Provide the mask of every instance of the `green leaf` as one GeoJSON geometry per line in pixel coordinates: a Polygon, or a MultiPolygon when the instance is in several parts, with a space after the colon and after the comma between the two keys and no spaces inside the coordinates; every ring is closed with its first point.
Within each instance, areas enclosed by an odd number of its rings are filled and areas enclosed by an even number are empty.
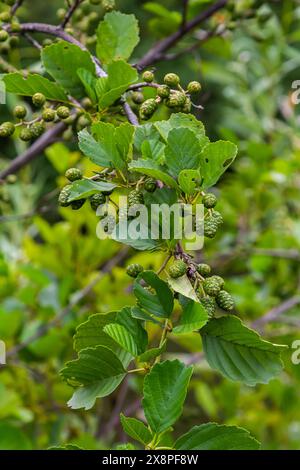
{"type": "Polygon", "coordinates": [[[178,128],[170,131],[168,135],[167,144],[165,151],[165,161],[168,168],[173,176],[177,177],[182,170],[191,169],[199,169],[201,148],[195,134],[189,128],[178,128]]]}
{"type": "Polygon", "coordinates": [[[132,316],[130,307],[124,307],[116,314],[116,318],[115,322],[125,328],[131,336],[136,345],[137,353],[140,354],[146,350],[148,343],[148,337],[147,333],[140,322],[132,316]]]}
{"type": "Polygon", "coordinates": [[[172,289],[185,297],[186,297],[194,301],[199,303],[199,300],[195,291],[189,279],[186,275],[184,275],[178,278],[168,278],[168,283],[172,289]]]}
{"type": "MultiPolygon", "coordinates": [[[[144,310],[140,308],[135,306],[136,307],[132,307],[131,312],[132,317],[143,321],[148,321],[157,325],[161,326],[162,328],[164,327],[163,323],[160,322],[148,313],[144,311],[144,310]]],[[[147,353],[146,351],[145,355],[147,353]]]]}
{"type": "Polygon", "coordinates": [[[32,96],[37,92],[41,93],[49,100],[67,102],[69,101],[67,96],[64,91],[60,86],[44,77],[40,75],[36,74],[29,74],[25,76],[20,73],[10,73],[2,76],[3,83],[5,83],[6,91],[19,95],[26,96],[32,96]]]}
{"type": "Polygon", "coordinates": [[[169,133],[172,129],[183,128],[187,128],[193,132],[197,138],[198,142],[202,146],[206,145],[210,140],[205,136],[205,129],[203,123],[191,114],[179,113],[173,113],[169,120],[161,121],[154,123],[155,128],[156,128],[166,143],[167,142],[169,133]]]}
{"type": "Polygon", "coordinates": [[[87,348],[80,351],[78,359],[68,362],[64,368],[60,372],[61,376],[66,380],[70,380],[82,385],[90,385],[101,380],[114,377],[114,378],[122,376],[126,372],[120,360],[110,349],[105,346],[99,345],[99,346],[87,348]]]}
{"type": "Polygon", "coordinates": [[[141,159],[132,161],[129,165],[129,169],[136,172],[141,173],[145,175],[151,176],[153,178],[161,181],[167,185],[175,189],[178,189],[178,186],[175,180],[169,175],[156,163],[151,160],[146,160],[141,159]]]}
{"type": "Polygon", "coordinates": [[[182,334],[187,333],[198,330],[206,324],[208,320],[208,315],[205,309],[201,303],[190,300],[184,308],[178,325],[171,331],[175,334],[182,334]]]}
{"type": "Polygon", "coordinates": [[[124,378],[124,374],[114,377],[101,380],[93,384],[81,387],[75,390],[71,398],[67,403],[70,408],[75,409],[79,409],[83,408],[87,410],[91,409],[94,405],[97,398],[102,398],[107,396],[111,394],[120,384],[124,378]]]}
{"type": "Polygon", "coordinates": [[[197,188],[199,188],[201,182],[201,178],[199,170],[182,170],[179,174],[178,179],[179,185],[181,189],[184,193],[189,195],[194,193],[197,188]]]}
{"type": "MultiPolygon", "coordinates": [[[[150,232],[148,238],[142,238],[132,239],[129,233],[124,233],[123,234],[124,230],[122,230],[122,234],[120,234],[120,226],[118,223],[116,226],[116,233],[111,236],[112,239],[120,243],[130,246],[136,250],[143,251],[156,251],[162,249],[162,244],[159,240],[155,240],[150,237],[150,232]]],[[[148,230],[148,224],[146,228],[148,230]]]]}
{"type": "Polygon", "coordinates": [[[139,355],[138,345],[135,343],[134,339],[124,326],[115,323],[111,323],[104,327],[104,332],[108,334],[111,338],[123,348],[135,357],[139,355]]]}
{"type": "MultiPolygon", "coordinates": [[[[95,347],[99,345],[104,346],[113,351],[126,369],[133,356],[127,352],[118,345],[109,335],[104,332],[104,327],[112,322],[116,322],[120,312],[120,316],[125,309],[123,309],[119,312],[112,312],[105,314],[97,314],[91,315],[87,321],[78,326],[74,339],[74,348],[77,352],[90,347],[95,347]]],[[[118,386],[124,378],[124,374],[117,376],[99,380],[95,383],[78,388],[74,393],[68,404],[73,409],[85,408],[87,410],[93,407],[97,398],[105,397],[113,392],[118,386]]]]}
{"type": "Polygon", "coordinates": [[[92,126],[92,131],[97,140],[99,146],[98,148],[99,156],[103,162],[105,161],[109,161],[110,165],[122,171],[126,170],[128,160],[132,157],[133,136],[135,127],[128,123],[124,123],[116,127],[110,123],[98,122],[92,126]]]}
{"type": "Polygon", "coordinates": [[[234,160],[237,154],[237,146],[231,142],[225,141],[219,141],[207,144],[203,149],[200,156],[201,161],[200,165],[200,169],[201,175],[203,179],[202,184],[202,189],[206,189],[214,185],[234,160]]]}
{"type": "Polygon", "coordinates": [[[83,349],[90,347],[94,347],[100,345],[106,345],[109,349],[114,350],[116,344],[103,330],[107,324],[115,322],[116,318],[117,312],[110,312],[106,314],[99,313],[89,316],[88,320],[78,326],[74,338],[74,349],[78,352],[83,349]]]}
{"type": "Polygon", "coordinates": [[[106,152],[101,143],[97,142],[91,134],[85,129],[78,133],[79,145],[80,150],[94,163],[100,166],[105,167],[111,167],[111,156],[106,152]]]}
{"type": "Polygon", "coordinates": [[[139,30],[138,23],[134,15],[123,14],[123,13],[116,11],[105,14],[104,20],[100,22],[97,32],[97,57],[104,63],[109,63],[116,59],[122,59],[127,60],[131,55],[135,47],[139,41],[139,30]]]}
{"type": "Polygon", "coordinates": [[[172,292],[168,286],[168,284],[152,271],[143,271],[135,281],[133,291],[137,299],[140,306],[155,316],[165,318],[169,317],[173,311],[173,307],[174,301],[172,292]],[[154,294],[140,284],[141,280],[145,281],[151,288],[155,290],[156,294],[154,294]]]}
{"type": "Polygon", "coordinates": [[[77,70],[77,74],[83,85],[87,94],[93,103],[97,103],[97,96],[95,90],[96,81],[97,81],[96,77],[89,70],[82,68],[81,68],[77,70]]]}
{"type": "Polygon", "coordinates": [[[65,41],[60,41],[44,48],[41,52],[41,59],[46,70],[63,88],[67,93],[76,98],[82,98],[85,94],[85,89],[77,73],[77,70],[83,68],[95,75],[95,66],[88,51],[83,50],[78,46],[65,41]]]}
{"type": "Polygon", "coordinates": [[[107,72],[108,76],[104,77],[98,78],[95,84],[95,89],[98,99],[99,108],[103,109],[107,108],[113,104],[118,100],[127,89],[130,85],[136,82],[138,78],[138,74],[136,70],[128,64],[121,60],[110,63],[107,68],[107,72]]]}
{"type": "Polygon", "coordinates": [[[120,418],[121,422],[124,432],[132,438],[141,443],[144,445],[146,445],[150,442],[152,438],[152,434],[151,433],[144,423],[134,418],[127,417],[122,414],[121,413],[120,418]]]}
{"type": "Polygon", "coordinates": [[[188,386],[193,370],[193,366],[187,367],[177,359],[173,361],[166,361],[156,364],[145,377],[143,390],[144,396],[142,404],[148,424],[153,432],[157,433],[161,433],[165,431],[177,421],[182,412],[183,406],[186,396],[188,386]]]}
{"type": "Polygon", "coordinates": [[[72,183],[70,190],[70,194],[68,198],[69,202],[77,200],[82,198],[86,198],[96,193],[103,191],[109,191],[113,190],[116,186],[116,184],[102,181],[96,181],[88,179],[81,179],[83,180],[78,180],[72,183]]]}
{"type": "Polygon", "coordinates": [[[201,331],[205,355],[208,362],[211,367],[218,370],[226,377],[235,381],[240,381],[250,386],[260,383],[266,383],[281,371],[282,367],[282,363],[280,359],[280,352],[285,346],[273,344],[264,340],[254,331],[244,326],[238,318],[233,316],[224,316],[217,319],[212,319],[208,323],[201,331]]]}
{"type": "Polygon", "coordinates": [[[140,362],[149,362],[149,361],[154,359],[159,356],[165,351],[166,347],[166,341],[164,341],[161,347],[153,348],[149,349],[139,356],[139,358],[138,358],[140,362]]]}
{"type": "Polygon", "coordinates": [[[259,442],[251,436],[247,430],[234,426],[219,425],[214,423],[208,423],[199,426],[195,426],[185,434],[178,438],[175,444],[175,449],[178,450],[257,450],[260,446],[259,442]]]}

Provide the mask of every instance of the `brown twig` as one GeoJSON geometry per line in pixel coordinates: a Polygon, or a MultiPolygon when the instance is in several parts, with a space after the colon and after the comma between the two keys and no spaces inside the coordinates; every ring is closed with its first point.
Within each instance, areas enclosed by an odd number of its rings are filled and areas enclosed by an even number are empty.
{"type": "Polygon", "coordinates": [[[194,18],[188,22],[187,22],[185,26],[164,39],[155,44],[144,56],[137,64],[137,67],[140,71],[149,65],[154,63],[160,60],[166,50],[170,49],[174,45],[183,37],[197,26],[210,17],[220,9],[224,7],[228,0],[219,0],[209,7],[194,18]]]}
{"type": "Polygon", "coordinates": [[[280,315],[290,310],[297,305],[300,304],[300,295],[296,295],[292,297],[291,298],[284,301],[282,303],[268,311],[267,313],[253,322],[252,323],[252,327],[254,328],[258,328],[258,329],[268,323],[276,321],[280,315]]]}
{"type": "Polygon", "coordinates": [[[69,7],[69,9],[66,14],[60,26],[63,30],[65,28],[71,19],[76,10],[80,5],[83,1],[84,0],[75,0],[73,4],[69,7]]]}
{"type": "Polygon", "coordinates": [[[66,127],[65,123],[60,122],[48,130],[39,138],[22,154],[15,158],[12,162],[7,168],[0,172],[0,179],[4,179],[9,175],[17,172],[24,166],[30,162],[52,143],[56,141],[57,137],[64,131],[66,127]]]}

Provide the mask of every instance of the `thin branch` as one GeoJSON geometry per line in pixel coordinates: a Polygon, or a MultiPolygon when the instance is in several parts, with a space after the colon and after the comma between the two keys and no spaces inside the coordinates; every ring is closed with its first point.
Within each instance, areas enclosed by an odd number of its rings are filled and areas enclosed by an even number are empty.
{"type": "Polygon", "coordinates": [[[185,26],[186,27],[188,11],[189,4],[189,0],[183,0],[183,10],[182,17],[181,30],[184,30],[185,26]]]}
{"type": "Polygon", "coordinates": [[[135,126],[139,126],[139,122],[137,117],[133,111],[130,106],[124,98],[122,105],[122,106],[130,123],[135,126]]]}
{"type": "Polygon", "coordinates": [[[163,54],[175,44],[183,37],[201,23],[209,18],[220,9],[224,7],[228,0],[219,0],[209,7],[187,23],[184,28],[180,29],[164,39],[155,44],[144,56],[137,64],[137,68],[140,70],[144,69],[147,66],[156,62],[161,58],[163,54]]]}
{"type": "Polygon", "coordinates": [[[41,44],[36,40],[28,33],[24,33],[24,36],[28,41],[30,43],[36,48],[39,50],[43,49],[42,48],[41,44]]]}
{"type": "Polygon", "coordinates": [[[115,257],[114,257],[105,264],[95,278],[80,291],[76,294],[66,307],[61,310],[54,319],[47,323],[41,326],[34,334],[18,345],[14,347],[7,352],[7,357],[11,357],[15,355],[25,348],[30,344],[46,334],[53,327],[57,326],[69,312],[73,308],[81,302],[92,290],[95,286],[102,278],[105,274],[110,272],[114,267],[126,259],[128,255],[129,251],[129,247],[125,247],[118,252],[115,257]]]}
{"type": "Polygon", "coordinates": [[[25,0],[17,0],[13,6],[12,5],[11,12],[12,17],[22,5],[24,1],[25,0]]]}
{"type": "Polygon", "coordinates": [[[0,172],[0,180],[5,178],[9,175],[17,172],[24,166],[33,160],[37,156],[42,153],[44,149],[53,143],[56,139],[66,128],[66,123],[61,122],[50,128],[48,131],[47,131],[39,138],[22,154],[15,158],[12,162],[7,168],[0,172]]]}
{"type": "MultiPolygon", "coordinates": [[[[60,38],[79,47],[85,51],[89,51],[82,43],[72,36],[59,27],[61,26],[55,26],[43,23],[21,23],[20,26],[20,33],[33,32],[37,32],[60,38]]],[[[93,56],[91,56],[95,64],[97,74],[100,78],[106,76],[105,71],[101,67],[97,58],[93,56]]],[[[5,25],[3,28],[9,32],[11,31],[10,25],[5,25]]]]}
{"type": "Polygon", "coordinates": [[[76,10],[80,5],[83,1],[84,0],[75,0],[73,4],[71,5],[62,22],[60,27],[63,29],[65,28],[71,19],[76,10]]]}
{"type": "Polygon", "coordinates": [[[286,300],[277,306],[268,311],[267,313],[253,322],[252,323],[252,327],[254,328],[258,328],[263,326],[268,323],[276,321],[280,315],[290,310],[297,305],[300,304],[300,295],[296,295],[286,300]]]}

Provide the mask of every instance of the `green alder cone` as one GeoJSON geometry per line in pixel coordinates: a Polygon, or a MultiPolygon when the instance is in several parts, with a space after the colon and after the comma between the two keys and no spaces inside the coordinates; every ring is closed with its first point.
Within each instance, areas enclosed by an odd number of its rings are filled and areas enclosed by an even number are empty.
{"type": "Polygon", "coordinates": [[[200,83],[196,81],[193,81],[188,84],[187,89],[188,93],[193,94],[199,93],[201,90],[201,85],[200,83]]]}
{"type": "Polygon", "coordinates": [[[206,294],[213,297],[217,296],[221,289],[220,282],[213,277],[208,277],[210,278],[206,278],[203,282],[203,287],[206,294]]]}
{"type": "Polygon", "coordinates": [[[152,193],[156,190],[157,186],[156,184],[156,180],[152,178],[147,178],[144,185],[144,188],[147,192],[152,193]]]}
{"type": "Polygon", "coordinates": [[[129,264],[131,265],[127,266],[126,271],[129,276],[133,278],[136,278],[139,274],[143,272],[144,270],[143,266],[137,263],[133,264],[129,264]]]}
{"type": "Polygon", "coordinates": [[[9,137],[13,135],[15,131],[15,127],[13,123],[9,122],[4,122],[6,123],[1,124],[0,129],[0,137],[7,138],[5,137],[9,137]]]}
{"type": "Polygon", "coordinates": [[[221,290],[223,288],[225,283],[224,279],[220,276],[216,275],[214,275],[210,277],[210,280],[213,281],[217,282],[219,285],[221,290]]]}
{"type": "Polygon", "coordinates": [[[0,30],[0,42],[5,42],[9,37],[9,33],[8,35],[7,31],[3,30],[0,30]]]}
{"type": "Polygon", "coordinates": [[[107,12],[114,10],[116,6],[115,0],[102,0],[102,5],[103,9],[107,12]]]}
{"type": "Polygon", "coordinates": [[[220,212],[213,210],[211,214],[211,217],[215,222],[219,226],[223,224],[223,218],[220,212]]]}
{"type": "Polygon", "coordinates": [[[57,108],[56,112],[58,117],[63,120],[69,118],[70,114],[70,111],[68,107],[64,106],[61,106],[57,108]]]}
{"type": "Polygon", "coordinates": [[[33,137],[36,138],[40,137],[42,135],[45,130],[45,124],[42,122],[35,122],[37,123],[33,123],[30,127],[30,131],[33,137]]]}
{"type": "Polygon", "coordinates": [[[42,113],[42,117],[45,122],[51,122],[55,120],[56,114],[54,110],[50,108],[45,108],[42,113]]]}
{"type": "Polygon", "coordinates": [[[175,108],[179,107],[180,108],[184,106],[186,102],[186,96],[183,92],[177,91],[172,91],[170,95],[166,100],[165,103],[167,107],[171,108],[175,108]]]}
{"type": "Polygon", "coordinates": [[[33,104],[37,107],[40,107],[44,105],[46,101],[46,100],[45,96],[41,93],[35,93],[32,98],[32,100],[33,104]]]}
{"type": "Polygon", "coordinates": [[[69,195],[70,197],[70,190],[72,187],[72,185],[66,185],[61,191],[59,195],[58,201],[60,206],[65,207],[69,206],[70,204],[68,201],[69,195]]]}
{"type": "Polygon", "coordinates": [[[235,303],[233,297],[232,298],[231,294],[224,290],[222,290],[217,294],[216,299],[216,301],[219,307],[226,311],[231,311],[234,309],[235,305],[235,303]]]}
{"type": "Polygon", "coordinates": [[[142,104],[144,101],[144,96],[142,92],[133,92],[131,96],[132,96],[132,101],[136,104],[142,104]]]}
{"type": "Polygon", "coordinates": [[[143,195],[140,191],[136,190],[134,190],[130,192],[128,196],[128,206],[131,207],[135,205],[142,204],[144,203],[144,199],[143,195]]]}
{"type": "Polygon", "coordinates": [[[140,118],[143,120],[146,120],[150,118],[154,113],[157,109],[158,105],[156,101],[156,100],[151,98],[145,101],[142,104],[139,111],[140,118]]]}
{"type": "Polygon", "coordinates": [[[204,195],[202,201],[205,208],[211,208],[215,207],[217,203],[217,199],[215,195],[211,193],[208,193],[204,195]]]}
{"type": "Polygon", "coordinates": [[[106,196],[102,193],[98,193],[93,195],[89,198],[91,208],[96,212],[99,206],[100,205],[105,204],[106,200],[106,196]]]}
{"type": "Polygon", "coordinates": [[[209,238],[214,238],[218,230],[219,225],[215,219],[211,216],[204,219],[204,236],[208,237],[209,238]]]}
{"type": "Polygon", "coordinates": [[[157,94],[160,98],[165,99],[169,97],[170,93],[170,88],[166,85],[161,85],[157,90],[157,94]]]}
{"type": "Polygon", "coordinates": [[[145,82],[150,83],[154,80],[154,75],[152,71],[146,71],[142,74],[142,78],[145,82]]]}
{"type": "Polygon", "coordinates": [[[26,107],[19,105],[14,108],[14,116],[19,119],[24,119],[27,113],[26,107]]]}
{"type": "Polygon", "coordinates": [[[172,87],[176,87],[179,85],[180,81],[180,79],[178,75],[174,73],[169,73],[164,76],[164,82],[167,86],[172,87]]]}
{"type": "Polygon", "coordinates": [[[34,137],[30,128],[25,127],[25,128],[22,129],[20,133],[20,139],[25,142],[27,142],[33,139],[33,137],[34,137]]]}
{"type": "Polygon", "coordinates": [[[187,268],[187,266],[185,262],[181,260],[177,260],[170,266],[169,271],[169,275],[173,278],[178,278],[186,274],[187,268]]]}
{"type": "Polygon", "coordinates": [[[210,275],[209,274],[211,273],[211,268],[208,264],[202,263],[197,266],[197,272],[201,275],[205,277],[210,275]]]}
{"type": "Polygon", "coordinates": [[[69,181],[74,182],[74,181],[82,179],[83,175],[80,169],[75,168],[71,168],[66,171],[65,176],[69,181]]]}
{"type": "Polygon", "coordinates": [[[216,310],[216,303],[213,297],[205,296],[207,297],[204,297],[200,298],[200,301],[203,306],[207,312],[209,317],[211,318],[213,317],[216,310]]]}

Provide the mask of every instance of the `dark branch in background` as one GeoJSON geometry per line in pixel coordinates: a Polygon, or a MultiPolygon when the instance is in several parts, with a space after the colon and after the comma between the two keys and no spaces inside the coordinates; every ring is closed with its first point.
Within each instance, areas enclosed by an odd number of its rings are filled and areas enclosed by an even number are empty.
{"type": "Polygon", "coordinates": [[[64,29],[71,19],[76,10],[80,5],[83,1],[84,0],[75,0],[73,4],[71,5],[62,22],[60,27],[63,29],[64,29]]]}
{"type": "Polygon", "coordinates": [[[30,344],[47,333],[50,329],[58,325],[69,312],[73,308],[87,296],[92,290],[95,286],[102,278],[106,274],[110,272],[117,265],[123,262],[127,258],[129,251],[129,247],[125,247],[117,253],[114,257],[104,264],[97,276],[88,284],[80,291],[73,298],[66,307],[59,312],[54,319],[47,323],[41,326],[32,336],[27,339],[22,343],[14,347],[7,352],[7,357],[12,357],[25,348],[30,344]]]}
{"type": "Polygon", "coordinates": [[[13,6],[12,6],[11,10],[11,14],[14,15],[17,11],[19,8],[20,7],[21,7],[24,1],[25,0],[17,0],[13,6]]]}
{"type": "Polygon", "coordinates": [[[24,166],[33,160],[37,156],[47,147],[52,143],[56,141],[57,137],[66,129],[65,123],[61,122],[51,128],[47,131],[38,139],[22,154],[15,158],[9,166],[4,170],[0,172],[0,179],[4,179],[9,175],[17,172],[24,166]]]}
{"type": "Polygon", "coordinates": [[[189,5],[189,0],[183,0],[183,8],[182,17],[181,30],[184,30],[185,27],[187,22],[188,9],[189,5]]]}
{"type": "Polygon", "coordinates": [[[41,44],[33,38],[30,34],[26,33],[24,33],[24,37],[28,40],[29,43],[33,45],[33,46],[39,50],[43,49],[42,48],[41,44]]]}
{"type": "Polygon", "coordinates": [[[297,305],[300,304],[300,295],[296,295],[283,302],[279,305],[273,308],[264,315],[253,322],[251,326],[258,329],[268,323],[276,321],[281,314],[286,312],[290,310],[297,305]]]}
{"type": "Polygon", "coordinates": [[[214,4],[209,7],[187,23],[182,29],[180,29],[171,35],[155,44],[137,64],[137,68],[140,70],[144,69],[145,67],[158,61],[162,58],[164,53],[174,45],[183,37],[201,23],[212,16],[217,11],[225,6],[228,0],[219,0],[214,4]]]}
{"type": "MultiPolygon", "coordinates": [[[[220,9],[225,6],[228,0],[220,0],[209,7],[193,19],[185,24],[183,28],[154,45],[142,59],[138,62],[137,67],[140,70],[151,64],[160,60],[164,53],[175,44],[190,31],[204,21],[209,18],[220,9]]],[[[62,130],[59,124],[48,131],[20,156],[16,158],[8,168],[0,173],[0,179],[5,177],[17,171],[32,160],[48,146],[51,141],[52,133],[57,137],[62,130]]],[[[82,49],[87,50],[83,44],[67,33],[59,26],[54,26],[42,23],[24,23],[20,25],[22,33],[34,32],[38,32],[54,36],[76,45],[82,49]]],[[[137,118],[128,104],[123,104],[124,109],[129,121],[134,125],[138,124],[137,118]]],[[[95,63],[98,76],[106,76],[97,59],[93,57],[95,63]]],[[[5,26],[5,29],[10,30],[9,26],[5,26]]]]}
{"type": "Polygon", "coordinates": [[[128,120],[132,125],[137,126],[139,125],[139,122],[137,117],[133,111],[130,106],[124,98],[122,105],[128,119],[128,120]]]}

